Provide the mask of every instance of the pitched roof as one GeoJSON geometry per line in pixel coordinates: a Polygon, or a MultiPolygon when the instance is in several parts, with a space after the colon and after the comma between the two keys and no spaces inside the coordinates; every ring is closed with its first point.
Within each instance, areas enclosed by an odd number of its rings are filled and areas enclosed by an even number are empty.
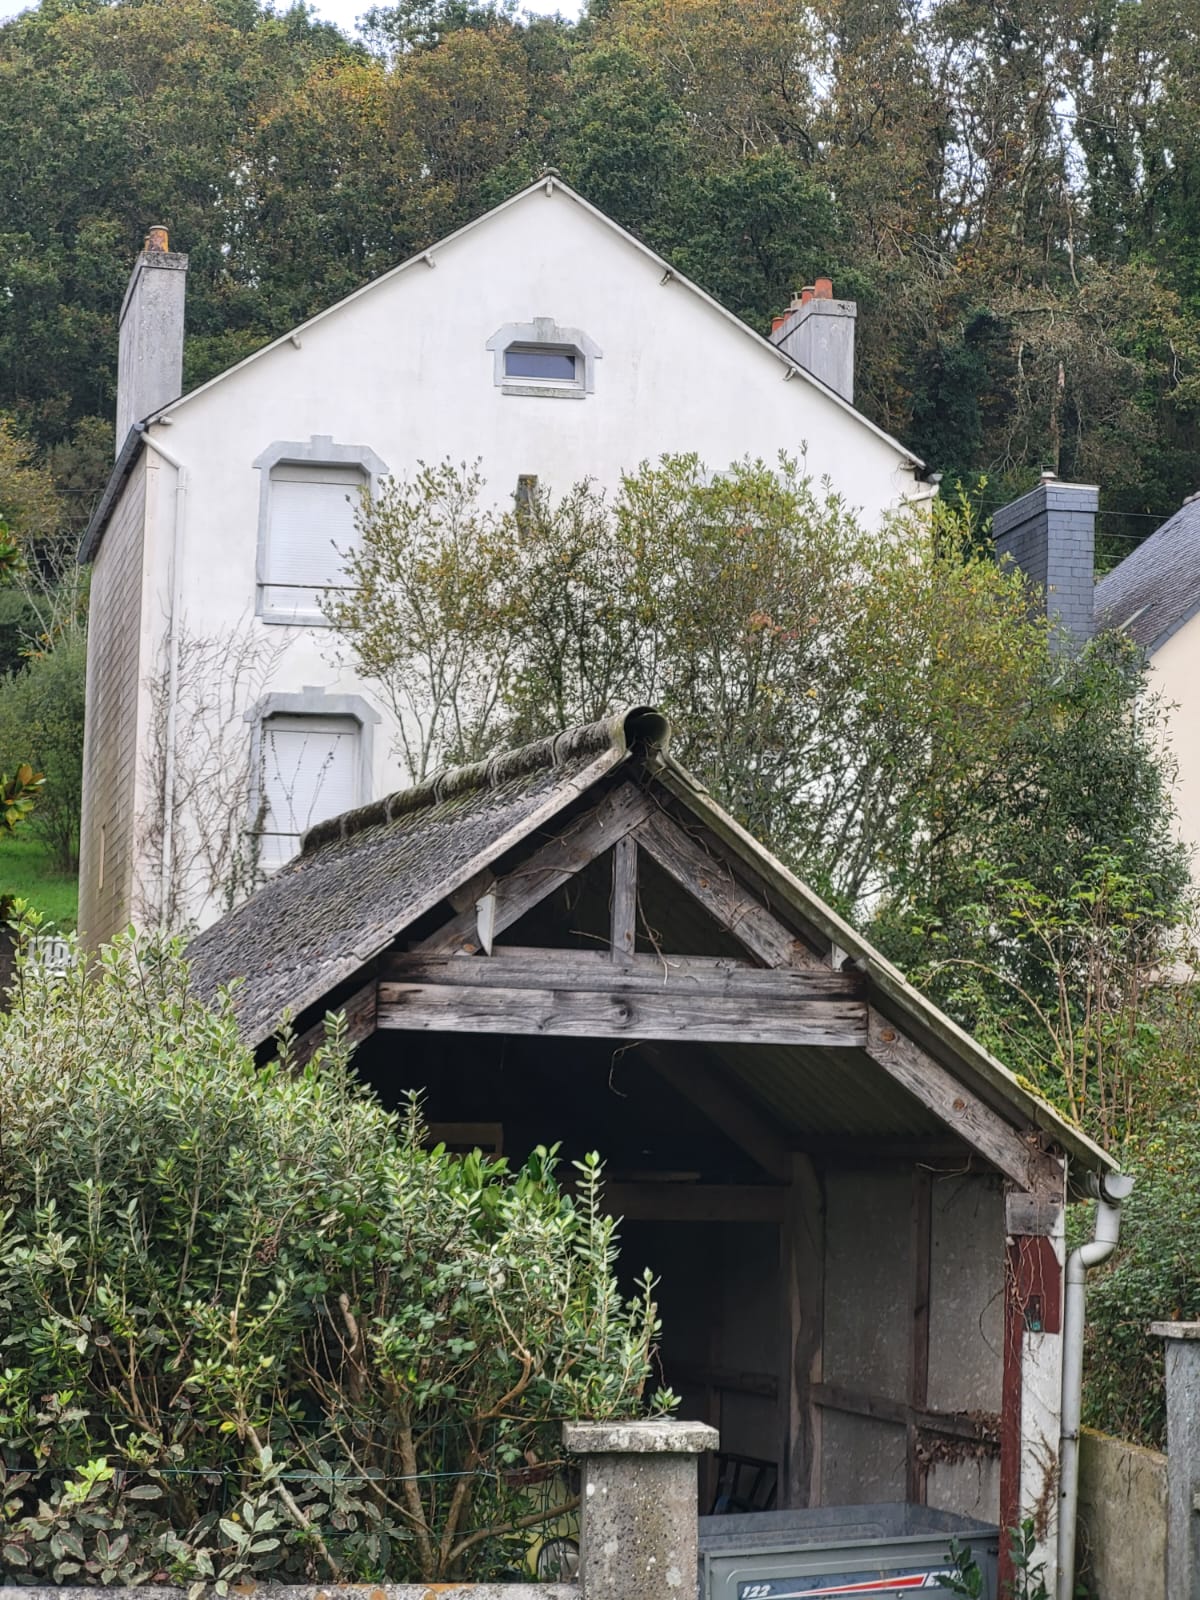
{"type": "Polygon", "coordinates": [[[134,425],[125,441],[105,490],[81,542],[80,561],[90,561],[95,556],[125,477],[140,450],[145,429],[285,344],[296,340],[309,328],[382,285],[421,264],[431,264],[437,252],[483,227],[489,220],[537,193],[562,195],[652,261],[665,275],[712,311],[737,327],[746,338],[771,354],[786,371],[786,375],[798,377],[844,411],[855,422],[891,446],[901,458],[919,470],[925,463],[782,349],[763,336],[599,208],[591,204],[556,173],[548,172],[486,213],[380,275],[184,395],[177,398],[134,425]]]}
{"type": "MultiPolygon", "coordinates": [[[[241,978],[235,1004],[247,1042],[257,1046],[273,1035],[285,1010],[298,1017],[388,949],[400,935],[515,846],[533,838],[609,774],[626,764],[705,826],[768,890],[780,919],[837,947],[863,973],[872,1002],[932,1052],[969,1088],[988,1099],[1021,1127],[1037,1126],[1086,1169],[1115,1166],[1110,1156],[1020,1083],[1012,1073],[907,982],[901,973],[710,798],[701,784],[665,752],[670,726],[657,710],[642,708],[606,721],[571,729],[485,762],[440,774],[424,784],[319,825],[305,836],[300,854],[236,910],[198,936],[189,949],[194,979],[204,993],[241,978]]],[[[812,1064],[816,1084],[836,1078],[822,1050],[812,1064]]]]}
{"type": "Polygon", "coordinates": [[[1200,610],[1200,499],[1185,504],[1096,585],[1094,609],[1097,625],[1121,628],[1152,655],[1200,610]]]}
{"type": "Polygon", "coordinates": [[[427,782],[319,825],[305,834],[300,855],[274,875],[249,901],[201,934],[190,947],[193,976],[207,993],[238,976],[246,980],[236,1002],[244,1032],[255,1045],[272,1034],[286,1008],[296,1016],[388,946],[398,934],[513,845],[522,840],[628,755],[627,738],[642,735],[636,713],[627,717],[572,729],[485,762],[436,775],[427,782]]]}

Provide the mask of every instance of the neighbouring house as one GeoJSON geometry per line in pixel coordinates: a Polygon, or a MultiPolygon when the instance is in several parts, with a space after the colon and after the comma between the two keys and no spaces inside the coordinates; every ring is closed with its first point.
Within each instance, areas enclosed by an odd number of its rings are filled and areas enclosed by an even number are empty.
{"type": "Polygon", "coordinates": [[[305,827],[398,786],[390,714],[367,686],[333,661],[320,597],[337,577],[336,549],[353,542],[356,492],[427,462],[478,460],[499,504],[526,479],[559,491],[586,477],[609,489],[643,460],[689,450],[716,469],[736,459],[800,455],[872,523],[900,503],[930,497],[920,462],[853,407],[854,309],[825,278],[803,293],[764,339],[551,174],[497,208],[180,399],[187,257],[171,250],[165,229],[153,228],[134,267],[121,314],[116,466],[84,539],[82,558],[93,563],[79,917],[85,940],[98,943],[129,922],[206,923],[294,851],[305,827]]]}
{"type": "Polygon", "coordinates": [[[632,1273],[648,1263],[661,1272],[662,1378],[682,1395],[682,1415],[718,1425],[723,1453],[701,1490],[711,1505],[720,1472],[740,1473],[755,1508],[912,1501],[1010,1526],[1033,1518],[1053,1585],[1064,1383],[1064,1229],[1066,1202],[1113,1180],[1111,1159],[957,1027],[723,810],[668,753],[666,719],[645,709],[571,730],[323,822],[306,835],[300,855],[190,945],[193,977],[206,993],[234,980],[242,1032],[269,1061],[281,1017],[292,1016],[301,1061],[318,1045],[328,1010],[343,1011],[358,1072],[390,1106],[420,1089],[434,1137],[521,1158],[538,1145],[560,1144],[565,1164],[596,1148],[608,1159],[607,1201],[623,1221],[623,1260],[632,1273]]]}
{"type": "Polygon", "coordinates": [[[1175,796],[1178,832],[1193,854],[1193,878],[1200,883],[1200,501],[1194,496],[1095,585],[1095,612],[1098,625],[1119,627],[1141,646],[1149,663],[1151,687],[1161,694],[1166,707],[1171,750],[1178,769],[1175,796]]]}
{"type": "Polygon", "coordinates": [[[1172,755],[1178,767],[1175,795],[1178,834],[1193,854],[1193,877],[1200,866],[1200,497],[1194,496],[1098,582],[1094,579],[1095,523],[1099,494],[1095,486],[1062,482],[1047,474],[1037,488],[996,512],[992,523],[998,557],[1008,556],[1030,577],[1048,611],[1059,618],[1066,639],[1081,644],[1102,628],[1121,629],[1141,647],[1149,664],[1151,688],[1164,699],[1172,755]]]}

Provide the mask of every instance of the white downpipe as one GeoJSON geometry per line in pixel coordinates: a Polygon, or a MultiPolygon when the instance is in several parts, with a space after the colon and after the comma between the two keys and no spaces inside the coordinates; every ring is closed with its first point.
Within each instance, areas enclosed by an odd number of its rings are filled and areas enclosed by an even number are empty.
{"type": "Polygon", "coordinates": [[[1089,1186],[1098,1199],[1092,1239],[1071,1253],[1066,1264],[1063,1333],[1063,1359],[1059,1472],[1060,1476],[1057,1541],[1058,1569],[1057,1600],[1073,1600],[1076,1546],[1086,1281],[1089,1270],[1110,1257],[1118,1243],[1122,1202],[1133,1189],[1133,1177],[1110,1173],[1101,1177],[1089,1176],[1089,1186]]]}
{"type": "Polygon", "coordinates": [[[181,549],[186,507],[187,471],[181,461],[162,446],[148,431],[143,431],[145,444],[177,472],[168,587],[169,605],[167,647],[167,694],[163,786],[163,830],[160,863],[160,915],[165,919],[169,900],[174,848],[174,805],[180,614],[182,606],[181,583],[181,549]]]}

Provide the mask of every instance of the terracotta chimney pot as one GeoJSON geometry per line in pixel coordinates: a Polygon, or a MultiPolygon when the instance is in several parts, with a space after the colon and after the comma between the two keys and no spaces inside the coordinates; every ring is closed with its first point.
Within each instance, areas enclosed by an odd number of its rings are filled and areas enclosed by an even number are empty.
{"type": "Polygon", "coordinates": [[[817,299],[833,299],[833,289],[832,280],[826,276],[816,278],[813,288],[813,297],[817,299]]]}
{"type": "Polygon", "coordinates": [[[144,247],[145,251],[155,253],[169,253],[169,240],[168,229],[161,225],[152,225],[146,237],[144,247]]]}

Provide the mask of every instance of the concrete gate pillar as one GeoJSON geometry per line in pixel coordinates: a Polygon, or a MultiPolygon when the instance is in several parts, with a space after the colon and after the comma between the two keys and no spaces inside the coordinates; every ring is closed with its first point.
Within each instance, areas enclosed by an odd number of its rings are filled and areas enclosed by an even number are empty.
{"type": "Polygon", "coordinates": [[[1167,1432],[1168,1531],[1167,1544],[1167,1592],[1172,1600],[1200,1600],[1200,1323],[1155,1322],[1150,1333],[1165,1339],[1165,1361],[1167,1432]]]}
{"type": "Polygon", "coordinates": [[[697,1471],[699,1454],[717,1446],[719,1434],[709,1425],[671,1420],[629,1422],[578,1422],[564,1425],[564,1448],[580,1458],[582,1467],[580,1576],[583,1600],[695,1600],[698,1580],[698,1528],[697,1471]]]}

